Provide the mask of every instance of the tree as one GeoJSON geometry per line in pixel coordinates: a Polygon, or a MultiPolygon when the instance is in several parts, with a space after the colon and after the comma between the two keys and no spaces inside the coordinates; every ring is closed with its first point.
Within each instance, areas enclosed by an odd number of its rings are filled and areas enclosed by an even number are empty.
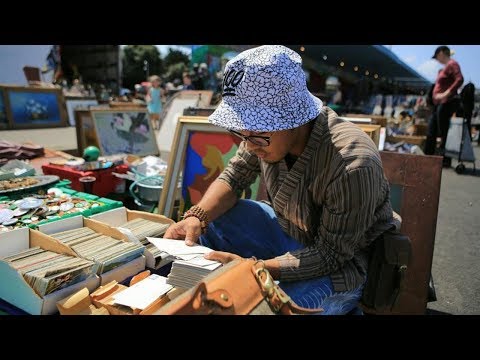
{"type": "Polygon", "coordinates": [[[141,83],[143,81],[147,81],[147,74],[144,68],[144,61],[148,61],[148,75],[161,75],[164,70],[164,62],[160,56],[160,52],[155,45],[128,45],[123,48],[123,86],[130,89],[133,89],[135,84],[141,83]]]}
{"type": "Polygon", "coordinates": [[[165,66],[167,69],[170,65],[174,65],[179,63],[183,63],[188,67],[190,61],[189,56],[181,51],[170,48],[168,50],[168,54],[165,56],[164,61],[165,66]]]}
{"type": "Polygon", "coordinates": [[[180,51],[169,48],[168,53],[164,59],[164,63],[166,68],[165,77],[166,82],[172,82],[176,79],[182,80],[182,76],[184,72],[188,72],[188,68],[190,60],[188,56],[184,53],[180,51]]]}

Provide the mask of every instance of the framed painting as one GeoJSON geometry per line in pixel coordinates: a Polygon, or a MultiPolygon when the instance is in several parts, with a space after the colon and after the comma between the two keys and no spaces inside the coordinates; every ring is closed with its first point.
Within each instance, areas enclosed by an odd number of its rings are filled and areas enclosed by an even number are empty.
{"type": "Polygon", "coordinates": [[[167,102],[164,107],[160,116],[160,129],[156,134],[160,152],[160,157],[164,160],[168,162],[178,120],[180,116],[182,116],[185,109],[193,107],[205,107],[209,105],[213,94],[213,92],[204,90],[199,91],[191,90],[185,90],[174,94],[167,102]]]}
{"type": "Polygon", "coordinates": [[[139,156],[154,155],[158,155],[159,151],[152,126],[148,116],[147,110],[131,109],[122,108],[117,110],[107,109],[90,110],[96,136],[101,153],[105,156],[117,154],[131,154],[139,156]]]}
{"type": "MultiPolygon", "coordinates": [[[[215,180],[235,154],[242,140],[220,127],[215,126],[209,123],[206,117],[185,117],[179,118],[172,146],[171,156],[167,170],[159,203],[159,213],[171,218],[177,215],[173,211],[179,187],[180,176],[182,177],[181,184],[179,215],[185,210],[198,203],[211,183],[215,180]]],[[[257,199],[259,192],[260,176],[243,194],[243,198],[257,199]]]]}
{"type": "Polygon", "coordinates": [[[68,119],[70,126],[75,126],[75,115],[74,111],[78,109],[78,110],[82,109],[87,110],[92,106],[97,106],[98,102],[95,97],[68,97],[68,95],[65,99],[67,112],[68,116],[68,119]]]}
{"type": "Polygon", "coordinates": [[[1,89],[6,93],[4,97],[6,113],[11,129],[41,128],[58,127],[63,127],[68,126],[67,115],[64,98],[61,89],[55,88],[25,87],[23,86],[6,86],[1,89]]]}
{"type": "Polygon", "coordinates": [[[1,87],[0,90],[0,129],[7,129],[9,126],[6,110],[4,97],[5,93],[3,89],[1,87]]]}

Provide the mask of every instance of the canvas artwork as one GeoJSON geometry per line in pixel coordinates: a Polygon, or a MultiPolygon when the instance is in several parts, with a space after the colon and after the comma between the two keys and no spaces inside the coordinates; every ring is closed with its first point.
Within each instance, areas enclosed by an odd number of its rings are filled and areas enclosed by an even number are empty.
{"type": "MultiPolygon", "coordinates": [[[[227,165],[229,160],[234,156],[242,140],[234,135],[227,133],[218,133],[198,131],[190,131],[186,147],[182,186],[182,197],[184,204],[184,208],[187,209],[198,203],[209,186],[220,174],[227,165]]],[[[255,183],[243,193],[242,198],[256,199],[257,195],[260,178],[258,177],[255,183]]]]}
{"type": "Polygon", "coordinates": [[[164,108],[161,115],[160,129],[157,134],[157,140],[160,152],[160,157],[168,163],[175,131],[179,117],[183,115],[183,111],[187,108],[192,107],[205,107],[209,105],[212,97],[213,91],[200,91],[188,90],[186,91],[182,91],[172,96],[167,103],[164,108]]]}
{"type": "Polygon", "coordinates": [[[90,98],[66,98],[66,105],[68,117],[69,122],[70,126],[75,126],[75,116],[74,111],[77,109],[88,109],[90,105],[91,106],[95,106],[98,105],[98,101],[94,98],[88,99],[90,98]]]}
{"type": "MultiPolygon", "coordinates": [[[[182,182],[179,213],[199,202],[209,186],[227,166],[229,160],[235,155],[241,140],[224,129],[210,124],[206,117],[180,117],[178,126],[175,135],[173,149],[168,167],[163,189],[159,204],[159,212],[170,218],[175,215],[173,211],[178,182],[182,172],[182,182]]],[[[243,198],[256,199],[259,191],[260,177],[242,194],[243,198]]]]}
{"type": "Polygon", "coordinates": [[[3,88],[6,93],[6,105],[7,115],[10,119],[10,124],[12,128],[31,128],[54,127],[66,126],[67,122],[64,101],[60,90],[48,88],[10,87],[12,88],[3,88]]]}
{"type": "Polygon", "coordinates": [[[150,155],[158,155],[159,152],[154,133],[149,120],[147,111],[134,111],[124,109],[115,111],[109,110],[105,111],[99,110],[92,110],[91,113],[99,146],[103,155],[109,155],[125,153],[141,156],[150,155]]]}

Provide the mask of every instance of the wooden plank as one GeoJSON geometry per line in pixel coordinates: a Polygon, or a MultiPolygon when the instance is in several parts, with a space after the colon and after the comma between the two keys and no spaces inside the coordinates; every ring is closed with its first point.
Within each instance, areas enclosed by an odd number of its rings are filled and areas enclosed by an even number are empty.
{"type": "Polygon", "coordinates": [[[442,157],[417,155],[388,152],[380,152],[385,174],[391,184],[403,187],[401,203],[402,232],[411,238],[412,246],[412,259],[407,272],[405,292],[401,296],[398,307],[393,311],[384,313],[397,314],[424,314],[426,310],[428,286],[431,272],[435,238],[441,182],[442,166],[442,157]]]}

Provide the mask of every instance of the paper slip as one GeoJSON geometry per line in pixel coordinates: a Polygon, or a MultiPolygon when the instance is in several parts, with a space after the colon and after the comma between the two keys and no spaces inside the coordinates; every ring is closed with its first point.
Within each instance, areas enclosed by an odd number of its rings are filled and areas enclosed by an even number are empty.
{"type": "Polygon", "coordinates": [[[166,283],[167,278],[154,274],[153,274],[132,286],[120,292],[114,296],[115,303],[142,310],[173,288],[172,286],[166,283]]]}
{"type": "Polygon", "coordinates": [[[158,249],[167,253],[171,255],[182,259],[187,261],[209,252],[214,251],[212,249],[199,245],[187,246],[183,240],[178,240],[161,238],[157,238],[147,237],[147,240],[154,244],[158,249]]]}
{"type": "Polygon", "coordinates": [[[189,265],[193,267],[201,267],[209,270],[213,270],[221,266],[223,264],[221,262],[206,259],[202,257],[196,257],[187,261],[178,260],[177,263],[185,264],[189,265]]]}

